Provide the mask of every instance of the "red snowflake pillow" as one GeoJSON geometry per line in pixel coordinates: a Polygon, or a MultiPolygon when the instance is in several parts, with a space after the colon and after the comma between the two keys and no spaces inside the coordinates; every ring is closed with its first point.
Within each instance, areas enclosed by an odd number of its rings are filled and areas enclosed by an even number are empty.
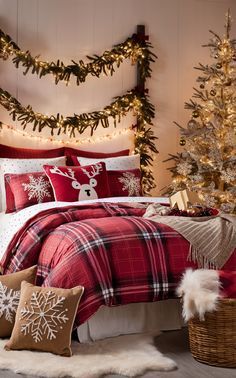
{"type": "Polygon", "coordinates": [[[131,169],[133,170],[108,171],[108,180],[110,189],[110,193],[112,197],[128,196],[138,196],[142,195],[141,184],[141,174],[140,169],[131,169]]]}
{"type": "Polygon", "coordinates": [[[106,169],[104,163],[99,162],[95,164],[82,167],[73,167],[75,166],[68,167],[60,166],[58,167],[50,165],[44,165],[44,169],[48,177],[53,188],[55,198],[59,201],[67,201],[71,202],[78,201],[95,199],[100,198],[109,197],[110,193],[108,185],[108,181],[106,169]]]}
{"type": "Polygon", "coordinates": [[[35,204],[54,201],[54,197],[52,188],[50,183],[45,173],[43,172],[31,172],[33,173],[13,174],[5,174],[4,178],[6,182],[9,186],[13,195],[14,199],[11,204],[11,207],[8,207],[6,212],[13,212],[35,204]]]}

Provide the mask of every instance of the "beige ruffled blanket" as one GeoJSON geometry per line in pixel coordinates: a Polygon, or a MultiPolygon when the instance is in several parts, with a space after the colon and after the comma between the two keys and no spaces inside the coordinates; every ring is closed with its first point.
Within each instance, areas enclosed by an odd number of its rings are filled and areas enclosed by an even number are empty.
{"type": "Polygon", "coordinates": [[[208,268],[222,268],[232,254],[236,246],[236,216],[225,214],[219,214],[215,216],[197,217],[192,217],[170,216],[161,215],[165,209],[163,206],[158,206],[151,204],[147,207],[144,217],[156,222],[168,225],[182,235],[190,244],[190,252],[188,258],[193,261],[197,262],[199,267],[208,268]],[[162,212],[160,208],[164,209],[162,212]]]}

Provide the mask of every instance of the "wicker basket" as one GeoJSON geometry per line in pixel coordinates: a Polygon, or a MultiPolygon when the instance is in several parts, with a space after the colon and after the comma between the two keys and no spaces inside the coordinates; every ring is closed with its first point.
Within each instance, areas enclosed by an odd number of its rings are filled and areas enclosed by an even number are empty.
{"type": "Polygon", "coordinates": [[[225,367],[236,367],[236,299],[221,299],[216,312],[211,313],[207,313],[203,322],[196,318],[190,320],[188,325],[189,333],[190,349],[193,356],[197,361],[211,365],[225,367]]]}

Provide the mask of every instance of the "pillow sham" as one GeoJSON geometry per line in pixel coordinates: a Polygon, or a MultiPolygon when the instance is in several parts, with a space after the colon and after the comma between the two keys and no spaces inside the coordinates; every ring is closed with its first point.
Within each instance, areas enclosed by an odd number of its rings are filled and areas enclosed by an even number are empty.
{"type": "Polygon", "coordinates": [[[11,333],[14,326],[15,317],[20,297],[21,282],[24,280],[30,283],[35,283],[36,274],[37,270],[37,266],[34,266],[27,269],[14,273],[0,276],[0,337],[10,337],[11,333]]]}
{"type": "Polygon", "coordinates": [[[77,156],[91,158],[104,158],[121,156],[125,156],[129,155],[129,149],[127,149],[119,151],[106,153],[102,152],[83,151],[83,150],[71,148],[69,147],[65,147],[65,155],[67,158],[67,165],[73,165],[73,161],[71,157],[73,154],[73,156],[77,156]]]}
{"type": "Polygon", "coordinates": [[[13,208],[7,207],[6,213],[17,211],[35,204],[54,201],[54,196],[52,188],[47,176],[44,172],[31,172],[33,173],[17,174],[5,174],[4,177],[5,181],[9,186],[14,198],[13,204],[13,208]]]}
{"type": "Polygon", "coordinates": [[[0,191],[2,211],[4,211],[8,208],[14,208],[14,197],[9,186],[7,182],[4,183],[4,174],[12,174],[12,173],[16,174],[36,172],[41,172],[43,169],[43,165],[46,164],[60,165],[65,165],[65,157],[56,157],[58,158],[42,159],[16,159],[0,158],[0,191]]]}
{"type": "Polygon", "coordinates": [[[59,157],[64,155],[64,147],[60,148],[52,149],[48,150],[40,149],[31,149],[15,147],[0,144],[0,158],[29,158],[33,159],[38,158],[50,158],[59,157]]]}
{"type": "Polygon", "coordinates": [[[99,162],[95,164],[82,167],[59,167],[47,165],[43,167],[49,179],[53,189],[55,199],[58,201],[68,201],[70,202],[94,199],[108,197],[110,194],[106,169],[104,163],[99,162]]]}
{"type": "Polygon", "coordinates": [[[39,287],[23,281],[21,285],[21,291],[19,303],[17,311],[15,324],[10,339],[5,346],[5,350],[23,350],[21,349],[44,351],[68,357],[72,355],[71,346],[71,336],[73,324],[84,288],[80,286],[71,289],[67,289],[44,287],[39,287]]]}
{"type": "Polygon", "coordinates": [[[132,170],[110,171],[107,172],[108,176],[108,180],[110,191],[110,193],[112,197],[132,196],[138,196],[142,195],[141,184],[141,173],[140,169],[136,169],[132,170]]]}
{"type": "Polygon", "coordinates": [[[75,156],[72,156],[73,163],[78,166],[78,165],[82,166],[96,163],[100,161],[101,162],[105,162],[107,171],[110,170],[122,170],[139,169],[140,167],[140,155],[136,154],[138,155],[123,156],[110,158],[98,159],[87,158],[75,156]]]}

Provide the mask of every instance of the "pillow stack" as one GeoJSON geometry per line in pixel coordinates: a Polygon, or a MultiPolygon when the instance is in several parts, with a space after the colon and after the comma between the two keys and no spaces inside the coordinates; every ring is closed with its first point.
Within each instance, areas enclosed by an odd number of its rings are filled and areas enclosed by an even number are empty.
{"type": "Polygon", "coordinates": [[[42,351],[67,356],[72,356],[71,345],[71,337],[73,324],[84,288],[80,286],[70,289],[50,288],[34,286],[37,266],[15,273],[0,277],[0,337],[10,337],[5,346],[5,350],[20,350],[25,349],[42,351]]]}
{"type": "Polygon", "coordinates": [[[39,203],[55,201],[66,201],[70,202],[110,197],[139,196],[142,194],[141,188],[140,155],[132,155],[128,156],[130,150],[125,150],[109,153],[84,151],[66,147],[50,150],[35,150],[11,147],[0,145],[0,186],[1,208],[7,213],[14,212],[39,203]]]}
{"type": "Polygon", "coordinates": [[[123,156],[107,158],[91,158],[76,156],[71,156],[74,165],[84,166],[90,164],[94,164],[98,162],[103,162],[105,163],[108,176],[108,180],[110,192],[110,196],[114,197],[131,196],[139,196],[142,194],[141,185],[140,157],[141,155],[132,155],[128,156],[123,156]]]}

